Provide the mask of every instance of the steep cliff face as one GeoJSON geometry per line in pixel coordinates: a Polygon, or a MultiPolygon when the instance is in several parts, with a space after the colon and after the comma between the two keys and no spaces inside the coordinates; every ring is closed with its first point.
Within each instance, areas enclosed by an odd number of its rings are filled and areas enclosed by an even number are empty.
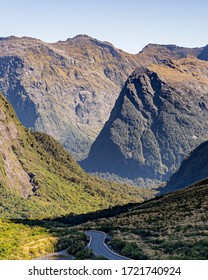
{"type": "Polygon", "coordinates": [[[104,123],[107,119],[120,90],[128,75],[133,71],[137,64],[134,56],[121,51],[114,48],[111,44],[98,41],[87,36],[78,36],[63,42],[59,42],[55,44],[48,44],[36,39],[28,38],[17,38],[13,37],[0,40],[0,89],[11,103],[14,107],[21,122],[25,125],[36,130],[46,132],[62,142],[76,158],[83,157],[87,152],[91,143],[95,138],[101,129],[104,123]]]}
{"type": "Polygon", "coordinates": [[[72,154],[77,159],[83,159],[88,153],[90,145],[95,139],[98,134],[109,117],[112,108],[127,78],[138,65],[146,65],[152,63],[160,63],[164,59],[178,59],[182,57],[193,56],[198,56],[202,49],[196,49],[180,48],[176,46],[168,45],[149,45],[140,53],[136,55],[132,55],[115,48],[114,46],[106,42],[102,42],[85,35],[80,35],[73,38],[52,44],[45,43],[39,40],[25,37],[21,38],[13,37],[1,38],[0,43],[0,89],[11,103],[16,111],[19,118],[24,125],[36,130],[46,132],[60,141],[72,154]]]}
{"type": "Polygon", "coordinates": [[[0,96],[0,184],[5,184],[9,188],[12,193],[17,193],[21,196],[26,198],[32,194],[33,185],[31,183],[29,174],[24,169],[21,163],[17,157],[15,153],[15,148],[14,143],[19,139],[22,129],[20,122],[15,118],[15,113],[8,102],[0,96]]]}
{"type": "Polygon", "coordinates": [[[101,132],[92,146],[88,158],[82,162],[82,166],[87,170],[91,172],[108,172],[115,173],[123,177],[133,178],[132,179],[140,177],[153,179],[166,180],[175,169],[179,166],[185,155],[197,145],[207,139],[208,131],[208,66],[207,62],[192,58],[187,58],[176,61],[167,60],[160,64],[152,64],[151,66],[138,68],[128,79],[117,101],[109,119],[101,132]]]}
{"type": "Polygon", "coordinates": [[[34,127],[37,119],[38,118],[37,107],[31,99],[30,95],[22,84],[21,82],[21,78],[25,71],[24,66],[24,60],[17,56],[2,56],[0,59],[0,89],[3,90],[5,95],[11,104],[14,104],[16,113],[23,124],[27,127],[34,127]]]}

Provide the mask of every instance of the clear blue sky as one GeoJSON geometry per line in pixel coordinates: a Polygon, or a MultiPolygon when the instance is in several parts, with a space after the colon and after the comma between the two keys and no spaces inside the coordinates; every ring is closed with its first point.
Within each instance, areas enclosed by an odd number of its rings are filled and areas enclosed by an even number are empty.
{"type": "Polygon", "coordinates": [[[208,36],[206,35],[208,26],[208,0],[202,0],[123,0],[62,0],[0,0],[0,11],[1,9],[0,24],[1,28],[0,37],[11,36],[9,35],[35,37],[43,40],[47,42],[55,42],[59,40],[65,40],[79,34],[86,34],[97,39],[110,42],[119,48],[131,53],[138,53],[143,47],[149,43],[170,44],[176,44],[180,46],[187,46],[191,47],[204,46],[208,43],[208,36]]]}

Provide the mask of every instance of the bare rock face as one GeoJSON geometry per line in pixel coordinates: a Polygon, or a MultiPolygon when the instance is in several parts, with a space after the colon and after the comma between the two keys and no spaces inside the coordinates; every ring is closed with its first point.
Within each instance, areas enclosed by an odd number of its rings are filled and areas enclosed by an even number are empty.
{"type": "Polygon", "coordinates": [[[144,48],[142,52],[136,55],[129,54],[117,49],[111,44],[106,42],[102,42],[85,35],[80,35],[73,38],[52,44],[49,44],[36,39],[24,37],[23,38],[11,37],[0,39],[0,89],[13,106],[19,118],[24,125],[35,130],[46,132],[60,141],[76,159],[82,159],[87,156],[91,143],[93,142],[107,120],[118,96],[127,78],[138,65],[148,65],[152,63],[160,63],[165,59],[178,59],[182,57],[193,56],[198,56],[203,49],[194,49],[182,48],[170,45],[149,45],[144,48]]]}
{"type": "Polygon", "coordinates": [[[19,135],[19,128],[21,125],[15,118],[15,114],[8,102],[0,96],[0,182],[4,184],[9,187],[12,192],[17,193],[23,197],[27,197],[32,194],[32,189],[33,187],[30,181],[30,177],[24,169],[22,164],[17,157],[14,151],[14,142],[18,139],[19,135]],[[8,113],[10,110],[11,114],[8,113]]]}
{"type": "Polygon", "coordinates": [[[92,172],[106,172],[118,174],[120,176],[132,179],[140,177],[146,179],[159,180],[166,181],[176,168],[178,168],[184,157],[195,147],[207,139],[208,133],[208,62],[193,58],[185,58],[177,61],[167,60],[160,64],[153,64],[147,67],[141,67],[134,71],[127,81],[112,111],[109,119],[94,143],[86,160],[81,163],[86,170],[92,172]]]}
{"type": "Polygon", "coordinates": [[[123,84],[127,77],[133,70],[137,64],[134,56],[116,49],[109,43],[100,42],[87,36],[78,36],[63,42],[59,42],[55,44],[48,44],[36,39],[28,38],[17,38],[13,37],[0,40],[0,89],[11,103],[14,107],[18,117],[24,125],[33,129],[46,132],[62,142],[76,158],[84,157],[89,149],[89,146],[95,138],[108,118],[113,105],[123,84]]]}

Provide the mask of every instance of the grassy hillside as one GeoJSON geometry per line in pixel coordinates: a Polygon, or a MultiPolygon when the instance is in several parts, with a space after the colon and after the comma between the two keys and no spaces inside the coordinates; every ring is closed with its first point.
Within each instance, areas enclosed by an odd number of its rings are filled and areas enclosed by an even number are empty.
{"type": "Polygon", "coordinates": [[[152,195],[151,191],[144,190],[126,185],[114,183],[98,179],[84,172],[81,168],[62,147],[56,140],[45,134],[36,132],[32,133],[23,126],[16,117],[15,113],[8,101],[0,94],[0,259],[31,259],[66,247],[72,242],[73,238],[79,238],[79,233],[73,233],[70,228],[60,224],[47,222],[38,222],[43,219],[59,217],[68,214],[81,214],[131,202],[143,201],[143,197],[148,197],[152,195]],[[14,222],[13,219],[23,219],[18,223],[14,222]],[[25,224],[25,219],[31,222],[25,224]],[[38,221],[32,224],[32,220],[38,221]]]}
{"type": "Polygon", "coordinates": [[[7,259],[12,260],[30,259],[34,259],[44,255],[65,249],[75,243],[81,242],[81,240],[85,241],[85,237],[84,233],[79,232],[67,226],[57,223],[53,222],[52,223],[43,221],[35,222],[31,221],[23,222],[25,221],[20,222],[5,220],[0,219],[0,260],[7,259]]]}
{"type": "Polygon", "coordinates": [[[23,143],[14,144],[15,154],[22,165],[24,170],[29,174],[35,175],[33,179],[33,193],[26,198],[21,197],[18,191],[13,192],[4,182],[0,183],[1,201],[0,209],[3,217],[43,218],[54,217],[70,213],[77,214],[89,212],[115,205],[123,204],[130,202],[141,201],[143,196],[148,196],[152,192],[124,185],[118,184],[98,179],[85,173],[70,157],[55,140],[44,134],[27,132],[23,143]]]}
{"type": "Polygon", "coordinates": [[[134,259],[208,259],[208,179],[197,184],[182,190],[177,191],[148,201],[141,204],[136,204],[128,208],[125,213],[109,218],[87,223],[86,227],[95,228],[110,232],[113,237],[111,244],[115,250],[134,259]]]}
{"type": "Polygon", "coordinates": [[[23,127],[17,119],[13,110],[4,97],[0,96],[0,112],[1,116],[0,127],[0,138],[1,142],[0,157],[0,183],[1,201],[0,208],[2,217],[22,218],[43,218],[54,217],[70,213],[79,214],[93,211],[111,206],[124,204],[130,202],[142,201],[142,195],[147,196],[150,192],[141,189],[114,183],[98,179],[84,172],[56,140],[42,133],[32,133],[23,127]]]}

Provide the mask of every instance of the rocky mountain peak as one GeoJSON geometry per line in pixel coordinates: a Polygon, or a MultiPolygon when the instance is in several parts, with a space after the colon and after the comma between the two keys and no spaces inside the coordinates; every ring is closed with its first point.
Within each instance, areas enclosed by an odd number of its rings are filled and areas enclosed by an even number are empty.
{"type": "Polygon", "coordinates": [[[51,44],[43,42],[37,39],[24,37],[20,38],[14,37],[10,37],[0,40],[0,89],[11,103],[15,110],[19,118],[24,125],[35,130],[46,132],[60,141],[77,160],[81,160],[87,156],[91,145],[107,120],[118,96],[128,77],[138,66],[146,66],[153,64],[165,63],[171,65],[170,60],[179,59],[187,53],[194,56],[198,55],[199,50],[157,45],[152,44],[146,47],[143,52],[136,55],[129,54],[116,48],[111,44],[107,42],[103,42],[85,35],[79,35],[65,41],[61,41],[51,44]]]}
{"type": "Polygon", "coordinates": [[[138,177],[161,180],[166,180],[170,175],[180,164],[185,155],[190,151],[198,144],[202,142],[207,138],[208,132],[207,126],[208,122],[208,112],[206,105],[208,102],[207,62],[199,60],[195,58],[185,58],[177,61],[171,60],[167,60],[163,63],[159,64],[153,64],[147,67],[138,67],[128,79],[116,102],[115,106],[108,121],[92,146],[89,156],[82,164],[85,169],[92,172],[109,172],[133,179],[138,177]],[[204,105],[202,109],[202,101],[204,105]]]}
{"type": "Polygon", "coordinates": [[[133,56],[116,49],[111,45],[105,42],[101,42],[88,36],[80,35],[66,41],[52,44],[45,43],[31,38],[17,38],[0,41],[0,89],[8,99],[14,107],[20,120],[28,127],[39,131],[43,131],[58,139],[66,146],[77,160],[86,156],[92,142],[101,129],[109,114],[121,88],[129,74],[137,67],[137,61],[133,56]],[[22,67],[16,67],[17,64],[22,67]]]}
{"type": "Polygon", "coordinates": [[[147,59],[151,59],[153,64],[154,63],[160,63],[165,59],[179,59],[189,57],[196,57],[200,54],[203,49],[204,48],[192,48],[180,47],[176,45],[171,44],[167,45],[152,44],[148,44],[148,45],[144,47],[142,51],[139,53],[141,57],[147,57],[147,59]]]}
{"type": "Polygon", "coordinates": [[[69,38],[65,41],[58,41],[61,42],[65,42],[69,43],[74,42],[84,42],[88,41],[93,40],[93,38],[85,34],[79,34],[71,38],[69,38]]]}

